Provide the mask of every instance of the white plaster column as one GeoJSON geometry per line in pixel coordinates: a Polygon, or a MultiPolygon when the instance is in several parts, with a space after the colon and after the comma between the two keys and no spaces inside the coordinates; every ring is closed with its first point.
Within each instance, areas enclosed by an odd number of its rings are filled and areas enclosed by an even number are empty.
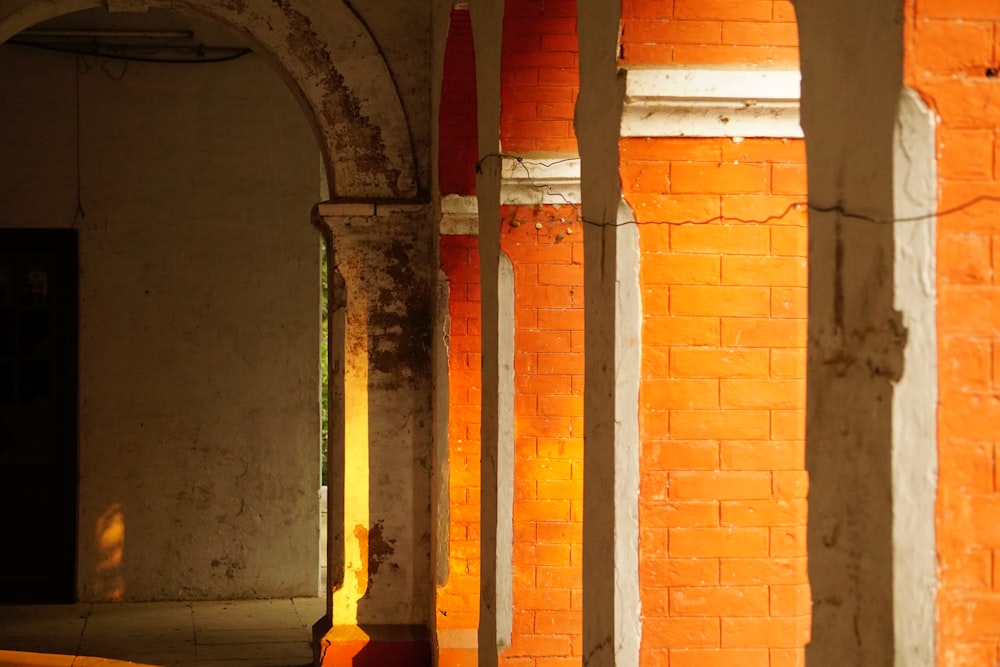
{"type": "Polygon", "coordinates": [[[501,161],[498,157],[501,94],[500,79],[500,58],[504,9],[504,0],[475,0],[469,4],[475,47],[478,121],[478,141],[480,162],[476,183],[478,201],[482,307],[481,564],[479,639],[479,666],[487,667],[497,666],[499,655],[510,645],[513,620],[513,566],[512,562],[514,453],[513,442],[513,291],[500,288],[504,281],[512,282],[512,269],[500,251],[500,191],[501,161]]]}
{"type": "Polygon", "coordinates": [[[903,2],[871,3],[864,0],[797,1],[802,74],[801,118],[806,140],[810,208],[807,427],[806,463],[810,478],[808,529],[809,574],[813,600],[812,637],[806,653],[808,666],[933,665],[935,426],[936,351],[934,341],[933,218],[921,218],[934,208],[933,133],[927,112],[909,94],[903,95],[903,2]]]}
{"type": "Polygon", "coordinates": [[[620,9],[619,0],[578,0],[578,21],[581,87],[575,115],[575,127],[580,151],[585,253],[585,395],[584,400],[583,661],[585,667],[622,667],[638,665],[641,639],[641,603],[638,572],[639,420],[638,390],[641,373],[641,297],[639,285],[639,234],[621,194],[618,145],[625,88],[625,76],[617,71],[617,44],[620,9]]]}

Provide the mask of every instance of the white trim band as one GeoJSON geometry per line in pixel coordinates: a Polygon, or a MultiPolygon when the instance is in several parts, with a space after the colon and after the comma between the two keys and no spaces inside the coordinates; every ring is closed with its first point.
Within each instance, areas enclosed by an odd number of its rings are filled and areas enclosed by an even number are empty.
{"type": "Polygon", "coordinates": [[[476,196],[460,195],[451,194],[441,198],[441,218],[438,232],[442,235],[478,235],[479,229],[478,200],[476,196]]]}
{"type": "Polygon", "coordinates": [[[625,137],[754,137],[799,138],[803,136],[799,120],[800,72],[795,70],[632,69],[627,71],[625,105],[621,126],[621,135],[625,137]]]}
{"type": "Polygon", "coordinates": [[[562,205],[581,203],[580,170],[580,158],[574,155],[562,157],[556,156],[538,157],[524,156],[503,158],[501,176],[501,193],[500,197],[502,205],[532,205],[539,204],[562,205]]]}

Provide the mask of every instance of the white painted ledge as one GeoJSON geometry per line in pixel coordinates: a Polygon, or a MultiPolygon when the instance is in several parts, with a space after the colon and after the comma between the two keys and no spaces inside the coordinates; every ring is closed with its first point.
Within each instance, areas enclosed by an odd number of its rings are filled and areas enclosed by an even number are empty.
{"type": "Polygon", "coordinates": [[[803,134],[799,121],[800,73],[796,70],[756,70],[672,69],[629,69],[626,75],[626,96],[620,135],[627,137],[747,137],[801,138],[803,134]]]}
{"type": "Polygon", "coordinates": [[[443,235],[478,235],[479,229],[478,200],[476,196],[458,195],[447,195],[441,198],[441,218],[438,232],[443,235]]]}
{"type": "Polygon", "coordinates": [[[541,156],[503,157],[501,176],[501,205],[531,205],[540,204],[563,205],[581,203],[580,169],[580,160],[578,156],[541,156]]]}

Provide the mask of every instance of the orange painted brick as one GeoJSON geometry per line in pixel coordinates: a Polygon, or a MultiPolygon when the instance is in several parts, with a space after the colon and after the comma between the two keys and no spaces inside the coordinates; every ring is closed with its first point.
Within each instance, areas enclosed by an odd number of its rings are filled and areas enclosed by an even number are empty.
{"type": "Polygon", "coordinates": [[[720,560],[720,582],[724,585],[754,585],[758,584],[781,585],[803,584],[808,582],[807,559],[803,557],[783,558],[772,557],[770,558],[728,558],[720,560]]]}
{"type": "Polygon", "coordinates": [[[807,208],[804,198],[773,195],[722,195],[721,200],[721,211],[726,221],[754,226],[770,225],[806,227],[807,223],[807,208]]]}
{"type": "Polygon", "coordinates": [[[770,316],[778,318],[805,318],[808,312],[807,289],[803,287],[772,287],[770,298],[770,316]]]}
{"type": "MultiPolygon", "coordinates": [[[[564,656],[569,654],[571,645],[569,637],[558,635],[535,635],[515,633],[512,639],[511,645],[504,653],[509,656],[564,656]]],[[[555,595],[556,591],[547,590],[543,592],[555,595]]],[[[566,609],[569,605],[567,599],[566,609]]]]}
{"type": "Polygon", "coordinates": [[[726,140],[721,144],[722,152],[721,161],[758,162],[788,162],[804,164],[806,160],[804,141],[800,139],[776,138],[750,138],[740,140],[734,139],[726,140]]]}
{"type": "Polygon", "coordinates": [[[806,526],[790,526],[788,527],[775,527],[770,529],[770,556],[780,558],[802,556],[806,556],[806,526]]]}
{"type": "Polygon", "coordinates": [[[779,378],[794,378],[798,379],[805,378],[806,374],[806,360],[805,349],[771,349],[771,376],[779,378]]]}
{"type": "Polygon", "coordinates": [[[805,437],[805,410],[771,410],[771,438],[775,440],[803,440],[805,437]]]}
{"type": "Polygon", "coordinates": [[[669,358],[670,348],[660,345],[655,346],[648,346],[643,351],[641,369],[641,376],[650,379],[669,377],[670,373],[669,369],[670,365],[669,358]]]}
{"type": "Polygon", "coordinates": [[[714,409],[720,407],[718,380],[670,379],[647,379],[642,384],[640,394],[640,409],[666,410],[671,409],[714,409]]]}
{"type": "Polygon", "coordinates": [[[741,667],[769,667],[769,653],[767,649],[717,648],[713,649],[670,649],[670,667],[733,667],[737,665],[741,667]]]}
{"type": "Polygon", "coordinates": [[[801,441],[773,441],[764,442],[754,441],[746,442],[729,440],[721,443],[721,467],[725,470],[765,470],[769,471],[800,470],[805,466],[805,446],[801,441]]]}
{"type": "Polygon", "coordinates": [[[583,396],[576,396],[544,395],[537,397],[537,415],[542,416],[583,416],[583,396]]]}
{"type": "Polygon", "coordinates": [[[625,20],[635,19],[669,17],[672,16],[672,6],[666,5],[660,0],[622,0],[622,15],[625,20]]]}
{"type": "Polygon", "coordinates": [[[807,257],[808,235],[806,228],[794,226],[776,226],[771,228],[771,253],[778,256],[807,257]]]}
{"type": "MultiPolygon", "coordinates": [[[[645,592],[653,587],[690,586],[711,586],[719,583],[719,560],[712,558],[666,558],[642,557],[639,565],[640,575],[640,589],[645,592]]],[[[648,612],[653,613],[653,609],[649,607],[648,612]]],[[[644,548],[641,552],[644,556],[646,551],[644,548]]]]}
{"type": "Polygon", "coordinates": [[[643,323],[643,346],[697,345],[697,346],[720,344],[721,323],[719,317],[705,317],[661,316],[645,315],[643,323]]]}
{"type": "Polygon", "coordinates": [[[671,473],[669,494],[671,499],[680,500],[715,499],[719,500],[738,499],[762,499],[771,497],[771,473],[762,471],[731,471],[727,472],[713,471],[683,471],[671,473]]]}
{"type": "Polygon", "coordinates": [[[659,504],[668,500],[669,477],[669,473],[663,471],[643,470],[640,474],[640,493],[646,503],[659,505],[659,504]]]}
{"type": "Polygon", "coordinates": [[[629,43],[690,44],[722,43],[723,24],[718,21],[678,20],[667,18],[656,20],[641,20],[629,21],[625,26],[623,31],[622,40],[629,43]]]}
{"type": "Polygon", "coordinates": [[[719,463],[719,443],[714,441],[698,440],[690,441],[678,440],[648,441],[642,442],[642,454],[641,465],[643,469],[668,471],[675,470],[717,470],[719,463]]]}
{"type": "Polygon", "coordinates": [[[804,499],[808,496],[809,480],[809,476],[807,470],[776,470],[772,472],[772,491],[776,499],[788,500],[793,499],[804,499]]]}
{"type": "MultiPolygon", "coordinates": [[[[938,166],[940,177],[949,180],[972,181],[985,181],[992,180],[994,176],[994,148],[995,134],[992,129],[958,129],[943,127],[938,132],[939,161],[938,166]]],[[[969,43],[948,43],[952,50],[960,50],[969,43]]],[[[965,23],[948,24],[967,28],[974,25],[965,23]]],[[[992,36],[990,35],[987,51],[992,51],[992,36]]],[[[986,23],[990,33],[992,28],[986,23]]],[[[989,62],[990,56],[983,60],[989,62]]],[[[933,24],[940,25],[940,21],[933,24]]],[[[983,66],[978,64],[977,69],[983,66]]]]}
{"type": "Polygon", "coordinates": [[[762,287],[682,285],[677,285],[670,288],[670,308],[672,314],[694,316],[735,316],[756,317],[767,316],[770,310],[770,294],[768,288],[762,287]]]}
{"type": "Polygon", "coordinates": [[[951,19],[960,18],[968,20],[975,19],[1000,19],[1000,6],[990,0],[921,0],[918,9],[920,17],[951,19]]]}
{"type": "Polygon", "coordinates": [[[769,416],[767,410],[722,410],[718,411],[698,410],[696,411],[671,411],[670,416],[670,428],[672,436],[682,439],[731,439],[742,440],[767,439],[769,416]]]}
{"type": "Polygon", "coordinates": [[[740,501],[723,501],[721,505],[721,521],[723,526],[767,526],[804,525],[806,521],[806,504],[803,498],[794,500],[740,501]]]}
{"type": "Polygon", "coordinates": [[[729,65],[739,64],[758,67],[790,67],[799,65],[798,49],[794,47],[766,46],[742,46],[732,45],[710,46],[678,45],[673,48],[673,63],[677,65],[729,65]]]}
{"type": "Polygon", "coordinates": [[[516,474],[520,477],[536,481],[543,480],[566,480],[571,479],[572,471],[572,461],[557,459],[539,459],[530,460],[519,459],[516,463],[516,474]]]}
{"type": "Polygon", "coordinates": [[[805,654],[805,649],[775,649],[773,648],[769,650],[770,656],[770,667],[806,667],[805,654]]]}
{"type": "Polygon", "coordinates": [[[567,564],[570,558],[570,546],[563,544],[539,544],[519,542],[513,545],[513,553],[515,562],[526,566],[549,565],[558,566],[567,564]]]}
{"type": "Polygon", "coordinates": [[[775,164],[771,166],[771,192],[775,194],[788,195],[805,195],[807,191],[807,184],[806,169],[804,165],[788,164],[775,164]]]}
{"type": "Polygon", "coordinates": [[[582,524],[558,523],[539,523],[535,528],[537,535],[537,542],[541,544],[582,544],[582,524]]]}
{"type": "Polygon", "coordinates": [[[549,331],[566,330],[583,330],[584,326],[584,313],[582,309],[540,309],[536,311],[538,329],[549,331]]]}
{"type": "Polygon", "coordinates": [[[807,285],[806,259],[801,257],[781,257],[727,256],[722,258],[722,283],[726,285],[764,285],[802,287],[807,285]]]}
{"type": "Polygon", "coordinates": [[[663,255],[651,254],[644,255],[640,268],[640,279],[643,285],[697,284],[702,285],[718,285],[722,276],[721,261],[719,256],[698,254],[697,255],[672,253],[663,255]]]}
{"type": "Polygon", "coordinates": [[[558,500],[523,500],[517,504],[515,511],[518,521],[569,521],[569,502],[558,500]]]}
{"type": "Polygon", "coordinates": [[[583,496],[583,490],[582,483],[577,480],[562,480],[558,481],[537,481],[537,498],[540,500],[582,500],[583,496]]]}
{"type": "Polygon", "coordinates": [[[802,319],[725,318],[721,319],[721,345],[733,347],[759,347],[804,348],[806,343],[806,321],[802,319]]]}
{"type": "Polygon", "coordinates": [[[717,219],[721,212],[721,202],[719,196],[707,195],[668,195],[661,192],[651,193],[636,192],[627,195],[626,199],[635,215],[636,220],[645,224],[640,229],[641,246],[644,251],[670,250],[669,236],[671,228],[669,225],[653,223],[696,223],[717,219]]]}
{"type": "Polygon", "coordinates": [[[536,576],[535,583],[539,588],[580,588],[582,585],[582,570],[578,568],[566,566],[540,566],[535,569],[536,576]]]}
{"type": "Polygon", "coordinates": [[[788,409],[805,408],[805,380],[789,380],[769,379],[765,380],[747,379],[722,379],[720,383],[720,400],[722,408],[763,408],[788,409]]]}
{"type": "Polygon", "coordinates": [[[534,614],[534,630],[536,634],[578,634],[582,632],[582,613],[568,611],[564,612],[540,611],[534,614]]]}
{"type": "Polygon", "coordinates": [[[770,179],[769,169],[764,165],[755,164],[711,163],[688,162],[671,164],[669,181],[671,192],[682,194],[702,194],[761,193],[769,191],[770,179]]]}
{"type": "MultiPolygon", "coordinates": [[[[691,161],[716,162],[721,160],[723,141],[709,138],[647,137],[633,137],[620,139],[620,157],[622,161],[643,161],[650,162],[691,161]]],[[[681,21],[673,21],[672,23],[686,23],[681,21]]]]}
{"type": "Polygon", "coordinates": [[[768,377],[770,360],[769,351],[764,349],[718,348],[692,348],[674,348],[671,352],[671,372],[676,377],[703,378],[764,378],[768,377]]]}
{"type": "Polygon", "coordinates": [[[670,610],[672,616],[759,616],[768,614],[769,598],[768,586],[741,587],[735,586],[725,587],[675,587],[670,592],[670,610]]]}
{"type": "Polygon", "coordinates": [[[643,622],[643,644],[652,647],[670,648],[679,647],[707,647],[718,646],[720,641],[720,627],[717,619],[697,618],[680,618],[646,617],[643,622]]]}
{"type": "Polygon", "coordinates": [[[770,244],[769,230],[765,227],[745,225],[680,225],[670,229],[670,241],[671,249],[676,252],[701,253],[731,255],[765,255],[769,252],[770,244]]]}
{"type": "Polygon", "coordinates": [[[991,394],[976,394],[956,393],[949,396],[947,401],[942,399],[943,406],[940,415],[940,428],[942,432],[956,434],[970,440],[988,440],[995,436],[995,428],[1000,418],[1000,399],[991,394]]]}
{"type": "Polygon", "coordinates": [[[722,647],[799,648],[805,646],[809,637],[809,621],[808,617],[780,618],[722,618],[722,647]]]}
{"type": "Polygon", "coordinates": [[[584,356],[580,354],[565,352],[566,353],[551,352],[553,353],[539,353],[537,360],[537,372],[543,374],[572,375],[582,375],[584,371],[584,356]]]}
{"type": "Polygon", "coordinates": [[[675,528],[669,529],[668,548],[671,557],[689,558],[696,557],[712,557],[729,558],[762,557],[767,555],[769,538],[768,528],[675,528]]]}
{"type": "Polygon", "coordinates": [[[772,13],[772,0],[676,0],[674,4],[674,16],[679,19],[699,19],[703,20],[714,19],[725,21],[765,21],[770,20],[772,13]]]}
{"type": "Polygon", "coordinates": [[[581,460],[583,455],[582,444],[582,439],[578,438],[559,438],[539,437],[536,442],[537,454],[540,459],[560,459],[581,460]]]}
{"type": "Polygon", "coordinates": [[[719,506],[717,501],[684,501],[649,508],[643,512],[644,520],[651,525],[660,526],[668,528],[681,527],[719,527],[719,506]]]}
{"type": "Polygon", "coordinates": [[[796,22],[797,20],[793,3],[789,0],[774,0],[773,15],[773,21],[790,22],[796,22]]]}
{"type": "Polygon", "coordinates": [[[786,23],[775,23],[768,21],[728,21],[723,23],[722,34],[722,43],[736,45],[779,46],[798,46],[798,33],[796,24],[786,23]]]}
{"type": "Polygon", "coordinates": [[[808,585],[800,584],[798,585],[773,585],[769,587],[770,601],[770,616],[802,616],[810,613],[811,605],[810,589],[808,585]]]}
{"type": "Polygon", "coordinates": [[[985,234],[941,234],[938,243],[938,251],[939,275],[942,282],[955,284],[982,285],[990,284],[995,278],[992,263],[992,249],[993,243],[991,237],[985,234]]]}

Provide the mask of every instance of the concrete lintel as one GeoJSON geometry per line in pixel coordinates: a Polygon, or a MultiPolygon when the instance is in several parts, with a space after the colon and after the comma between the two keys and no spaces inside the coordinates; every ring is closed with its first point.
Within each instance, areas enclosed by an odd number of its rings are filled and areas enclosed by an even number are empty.
{"type": "Polygon", "coordinates": [[[547,204],[558,205],[571,204],[575,205],[581,203],[580,182],[580,159],[577,155],[536,156],[525,155],[516,157],[508,156],[503,157],[501,176],[501,205],[524,205],[547,204]]]}
{"type": "Polygon", "coordinates": [[[710,69],[645,68],[628,70],[626,78],[626,101],[621,126],[622,136],[647,137],[689,136],[694,137],[758,137],[799,138],[803,136],[799,120],[800,73],[796,70],[728,70],[710,69]]]}

